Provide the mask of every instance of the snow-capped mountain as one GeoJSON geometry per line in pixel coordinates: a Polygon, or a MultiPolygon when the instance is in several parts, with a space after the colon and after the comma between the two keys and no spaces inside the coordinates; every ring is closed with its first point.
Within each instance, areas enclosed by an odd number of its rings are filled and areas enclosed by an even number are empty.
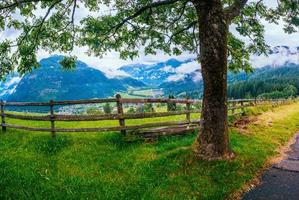
{"type": "Polygon", "coordinates": [[[72,100],[94,98],[102,98],[111,96],[120,91],[125,91],[130,87],[136,88],[147,86],[142,82],[130,77],[123,77],[109,78],[101,71],[90,67],[86,64],[80,61],[77,61],[76,66],[76,70],[68,71],[70,70],[63,70],[59,64],[63,57],[55,55],[40,61],[40,67],[25,75],[21,78],[17,76],[17,74],[10,75],[5,82],[0,82],[0,98],[9,101],[49,101],[50,99],[59,100],[72,100]]]}
{"type": "MultiPolygon", "coordinates": [[[[181,60],[172,59],[167,61],[151,65],[139,64],[124,66],[118,69],[119,71],[127,74],[134,78],[142,81],[149,85],[154,86],[159,86],[163,88],[166,86],[174,85],[185,84],[189,82],[192,86],[201,80],[200,65],[195,59],[181,60]]],[[[299,65],[299,47],[277,46],[269,50],[268,56],[264,55],[258,56],[254,54],[251,58],[251,63],[254,68],[259,68],[267,66],[275,67],[279,67],[291,64],[299,65]]]]}
{"type": "Polygon", "coordinates": [[[4,82],[0,82],[0,98],[3,100],[7,100],[8,97],[13,93],[14,93],[18,85],[21,80],[17,73],[13,73],[9,75],[4,82]]]}
{"type": "MultiPolygon", "coordinates": [[[[195,59],[188,59],[184,60],[172,59],[154,64],[134,64],[121,67],[115,71],[107,69],[103,72],[89,67],[82,62],[78,61],[79,67],[75,73],[61,71],[57,63],[61,57],[54,56],[41,61],[42,67],[30,74],[28,74],[21,78],[16,74],[10,74],[5,82],[0,82],[0,98],[5,100],[9,99],[18,100],[26,100],[38,97],[42,97],[36,100],[52,98],[60,98],[74,99],[100,97],[106,97],[113,94],[113,92],[123,90],[130,87],[144,87],[146,85],[153,88],[160,88],[167,94],[172,93],[179,94],[187,91],[189,92],[196,91],[199,95],[203,88],[200,65],[195,59]],[[28,95],[32,93],[34,97],[28,95]]],[[[264,77],[291,76],[291,73],[298,74],[295,68],[299,67],[299,47],[276,46],[269,51],[268,56],[260,56],[252,55],[251,60],[253,67],[258,69],[253,74],[249,75],[242,72],[237,74],[229,73],[228,79],[228,83],[232,84],[251,79],[259,79],[259,77],[264,77]],[[287,68],[287,70],[282,70],[279,68],[287,68]]],[[[291,80],[295,79],[293,75],[291,80]]]]}
{"type": "MultiPolygon", "coordinates": [[[[166,81],[173,81],[183,79],[185,74],[191,73],[196,70],[194,66],[192,66],[193,60],[194,59],[189,59],[181,61],[175,59],[171,59],[164,62],[149,65],[141,64],[136,64],[124,66],[118,69],[121,71],[128,74],[134,78],[143,82],[151,86],[157,86],[166,81]]],[[[197,63],[197,70],[199,65],[197,63]]]]}
{"type": "MultiPolygon", "coordinates": [[[[294,78],[294,74],[298,75],[299,67],[299,47],[295,47],[293,48],[285,46],[277,46],[272,49],[267,56],[259,56],[253,55],[251,58],[252,67],[256,68],[255,72],[251,74],[247,74],[243,72],[237,74],[229,73],[228,76],[228,84],[230,85],[238,83],[244,81],[266,80],[273,80],[279,78],[283,79],[288,77],[292,80],[292,84],[297,84],[295,79],[299,79],[299,75],[297,78],[294,78]]],[[[158,87],[163,89],[165,93],[171,93],[180,94],[186,91],[192,92],[195,91],[197,95],[201,96],[203,85],[201,78],[201,74],[200,70],[191,67],[189,71],[184,74],[177,74],[172,76],[180,77],[176,80],[167,80],[158,87]],[[193,72],[191,69],[195,69],[193,72]]],[[[187,64],[193,66],[199,65],[194,61],[187,64]]],[[[284,82],[284,80],[279,81],[284,82]]],[[[298,87],[299,90],[299,84],[298,87]]]]}

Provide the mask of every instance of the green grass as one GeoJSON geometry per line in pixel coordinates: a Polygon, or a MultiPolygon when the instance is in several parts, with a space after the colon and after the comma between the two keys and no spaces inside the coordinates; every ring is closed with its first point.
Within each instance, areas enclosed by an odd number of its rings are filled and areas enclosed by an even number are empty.
{"type": "MultiPolygon", "coordinates": [[[[269,107],[254,108],[246,111],[252,115],[268,110],[265,114],[260,115],[257,121],[248,127],[245,134],[234,129],[230,129],[230,144],[237,156],[233,161],[218,161],[208,162],[194,159],[190,148],[197,134],[162,138],[154,143],[146,143],[142,141],[126,142],[118,132],[100,133],[75,133],[69,134],[59,133],[55,141],[51,139],[49,133],[30,132],[8,129],[6,133],[0,133],[0,199],[214,199],[223,199],[232,193],[241,188],[243,184],[252,179],[268,158],[276,154],[275,149],[281,145],[286,143],[299,127],[299,103],[292,104],[278,107],[271,111],[269,107]]],[[[90,126],[97,122],[87,123],[68,123],[68,126],[77,127],[90,126]]],[[[42,126],[49,125],[36,122],[27,125],[36,126],[42,126]]],[[[131,120],[132,124],[139,123],[131,120]]],[[[108,125],[106,121],[102,125],[108,125]]]]}
{"type": "Polygon", "coordinates": [[[144,96],[152,96],[153,94],[153,89],[146,89],[142,90],[137,90],[133,91],[133,94],[144,96]]]}
{"type": "Polygon", "coordinates": [[[139,98],[152,97],[154,94],[153,90],[154,91],[157,89],[132,89],[132,91],[130,92],[119,92],[119,93],[122,97],[123,98],[139,98]]]}

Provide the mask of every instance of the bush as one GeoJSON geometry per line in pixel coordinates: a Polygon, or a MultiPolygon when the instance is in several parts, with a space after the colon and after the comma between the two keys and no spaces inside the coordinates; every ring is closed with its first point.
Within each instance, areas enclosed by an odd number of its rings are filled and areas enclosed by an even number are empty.
{"type": "Polygon", "coordinates": [[[96,115],[103,114],[103,112],[97,108],[93,107],[90,108],[89,107],[86,111],[86,114],[91,115],[96,115]]]}
{"type": "Polygon", "coordinates": [[[155,112],[153,105],[154,104],[148,103],[146,103],[143,107],[143,111],[146,112],[155,112]]]}
{"type": "MultiPolygon", "coordinates": [[[[167,111],[176,111],[176,103],[167,103],[167,111]]],[[[174,99],[176,98],[172,95],[169,95],[169,99],[174,99]]]]}
{"type": "Polygon", "coordinates": [[[180,105],[176,105],[176,110],[174,111],[182,111],[186,108],[184,106],[180,105]]]}
{"type": "Polygon", "coordinates": [[[291,85],[287,85],[282,91],[279,91],[277,90],[270,93],[264,93],[258,96],[258,98],[267,99],[278,99],[282,98],[286,99],[288,98],[292,98],[296,97],[297,92],[297,88],[295,86],[291,85]]]}
{"type": "Polygon", "coordinates": [[[111,114],[112,110],[112,109],[109,103],[106,103],[103,108],[105,114],[111,114]]]}
{"type": "Polygon", "coordinates": [[[135,109],[132,107],[131,106],[127,112],[128,113],[136,113],[135,109]]]}
{"type": "Polygon", "coordinates": [[[138,105],[136,108],[136,113],[144,113],[144,107],[142,105],[138,105]]]}

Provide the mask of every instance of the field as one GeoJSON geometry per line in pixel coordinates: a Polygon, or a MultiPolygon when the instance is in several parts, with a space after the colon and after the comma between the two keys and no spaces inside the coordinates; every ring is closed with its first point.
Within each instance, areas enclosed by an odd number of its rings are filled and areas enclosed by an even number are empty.
{"type": "Polygon", "coordinates": [[[130,90],[127,92],[119,92],[120,95],[124,98],[144,98],[149,97],[160,96],[162,95],[163,97],[163,92],[159,90],[155,89],[132,89],[130,92],[130,90]]]}
{"type": "MultiPolygon", "coordinates": [[[[246,182],[250,181],[263,166],[269,158],[277,154],[276,149],[287,142],[299,127],[299,102],[277,107],[272,109],[267,106],[262,106],[248,109],[247,114],[251,116],[252,120],[249,125],[242,129],[230,127],[230,143],[233,150],[237,155],[235,159],[230,161],[218,161],[208,162],[195,159],[192,154],[191,147],[197,133],[184,136],[178,136],[162,138],[152,143],[145,143],[142,139],[128,142],[117,132],[83,134],[79,133],[69,134],[58,133],[56,140],[51,139],[49,133],[37,133],[8,129],[6,133],[0,133],[0,199],[214,199],[224,199],[241,188],[246,182]],[[263,114],[253,117],[263,112],[263,114]]],[[[98,122],[58,123],[58,126],[80,127],[93,126],[98,122]]],[[[48,125],[40,122],[22,122],[32,126],[40,127],[48,125]]],[[[128,120],[128,124],[138,124],[144,121],[128,120]]],[[[178,120],[186,116],[177,116],[173,118],[178,120]]],[[[101,125],[113,125],[103,121],[101,125]]],[[[199,118],[195,114],[192,118],[199,118]]]]}

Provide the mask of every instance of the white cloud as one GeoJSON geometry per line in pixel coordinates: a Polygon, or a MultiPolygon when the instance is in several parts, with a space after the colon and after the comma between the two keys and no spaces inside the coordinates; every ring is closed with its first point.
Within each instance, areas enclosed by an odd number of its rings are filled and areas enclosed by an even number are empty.
{"type": "Polygon", "coordinates": [[[179,73],[188,74],[193,72],[199,69],[200,69],[200,64],[196,61],[191,62],[185,63],[180,66],[177,69],[176,67],[176,72],[179,73]]]}
{"type": "Polygon", "coordinates": [[[174,69],[173,67],[173,69],[176,74],[168,77],[167,81],[175,81],[182,80],[188,75],[195,72],[195,76],[193,78],[194,81],[197,81],[201,79],[201,75],[200,76],[196,74],[200,74],[199,72],[196,72],[195,71],[200,69],[200,65],[197,61],[193,61],[191,62],[185,63],[178,67],[174,69]]]}
{"type": "Polygon", "coordinates": [[[130,77],[130,75],[125,72],[121,70],[110,68],[103,68],[102,70],[108,78],[114,78],[119,76],[123,76],[130,77]]]}
{"type": "Polygon", "coordinates": [[[294,48],[286,49],[283,47],[277,47],[274,49],[276,52],[267,56],[264,55],[258,56],[255,55],[251,56],[251,63],[255,68],[259,67],[263,67],[269,65],[274,67],[281,66],[287,63],[290,63],[299,64],[299,54],[298,50],[294,48]]]}
{"type": "Polygon", "coordinates": [[[202,80],[202,76],[200,72],[196,72],[195,74],[194,72],[193,80],[194,82],[198,82],[198,81],[202,80]]]}
{"type": "Polygon", "coordinates": [[[185,78],[185,74],[174,74],[176,75],[169,76],[167,79],[168,82],[183,80],[185,78]]]}

